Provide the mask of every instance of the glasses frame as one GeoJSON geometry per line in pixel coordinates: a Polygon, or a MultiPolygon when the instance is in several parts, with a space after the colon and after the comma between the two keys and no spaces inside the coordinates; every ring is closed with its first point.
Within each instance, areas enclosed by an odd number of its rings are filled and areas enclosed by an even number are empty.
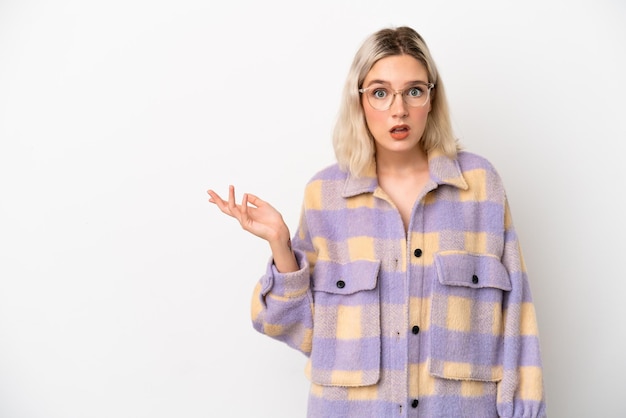
{"type": "MultiPolygon", "coordinates": [[[[393,96],[390,103],[386,108],[382,109],[377,108],[372,104],[370,100],[370,96],[366,96],[369,103],[372,108],[379,111],[387,111],[392,107],[395,100],[396,95],[401,94],[402,99],[405,104],[410,107],[423,107],[429,102],[431,90],[435,87],[435,84],[430,82],[426,83],[421,82],[413,84],[409,87],[402,89],[397,90],[389,89],[393,96]],[[423,104],[416,106],[408,104],[403,93],[407,90],[415,87],[417,85],[422,85],[427,87],[427,96],[423,104]]],[[[357,91],[362,94],[366,93],[370,90],[380,88],[376,86],[371,86],[373,87],[361,88],[357,91]]]]}

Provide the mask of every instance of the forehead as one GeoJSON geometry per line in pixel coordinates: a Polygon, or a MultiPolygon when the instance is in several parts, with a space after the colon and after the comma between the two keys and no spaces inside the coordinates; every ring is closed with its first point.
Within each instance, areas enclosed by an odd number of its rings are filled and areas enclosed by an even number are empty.
{"type": "Polygon", "coordinates": [[[367,74],[364,80],[364,84],[374,81],[381,81],[392,84],[402,84],[413,81],[428,81],[428,74],[424,65],[419,61],[413,57],[408,55],[396,55],[386,57],[379,60],[375,63],[367,74]]]}

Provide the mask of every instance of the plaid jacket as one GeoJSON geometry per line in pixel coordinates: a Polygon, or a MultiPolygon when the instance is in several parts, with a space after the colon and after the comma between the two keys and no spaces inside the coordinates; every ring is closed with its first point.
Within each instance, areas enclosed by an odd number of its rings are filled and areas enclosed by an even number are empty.
{"type": "Polygon", "coordinates": [[[252,301],[252,317],[254,328],[303,352],[308,358],[306,373],[311,381],[308,412],[310,418],[421,417],[481,418],[498,417],[545,417],[542,370],[535,313],[526,272],[501,179],[488,161],[472,153],[460,152],[456,161],[436,154],[429,155],[430,180],[412,211],[407,234],[396,206],[378,185],[373,165],[368,176],[355,178],[334,165],[318,172],[307,185],[299,228],[293,238],[293,245],[301,270],[281,275],[270,262],[266,273],[257,284],[252,301]]]}

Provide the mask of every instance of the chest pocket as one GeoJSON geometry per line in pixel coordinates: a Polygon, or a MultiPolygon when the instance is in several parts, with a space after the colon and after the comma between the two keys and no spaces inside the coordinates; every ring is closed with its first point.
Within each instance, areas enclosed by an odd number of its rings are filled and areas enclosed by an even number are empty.
{"type": "Polygon", "coordinates": [[[359,260],[345,264],[323,261],[316,263],[312,276],[312,285],[314,304],[314,318],[312,350],[306,372],[312,382],[320,385],[353,387],[371,385],[377,383],[380,377],[381,345],[380,306],[380,294],[378,283],[380,261],[359,260]]]}
{"type": "Polygon", "coordinates": [[[489,381],[499,381],[502,377],[503,320],[502,301],[505,293],[511,290],[511,283],[507,270],[497,257],[489,255],[475,254],[459,251],[452,251],[435,254],[436,279],[433,285],[433,296],[431,308],[431,324],[430,359],[429,370],[432,375],[450,379],[489,381]]]}

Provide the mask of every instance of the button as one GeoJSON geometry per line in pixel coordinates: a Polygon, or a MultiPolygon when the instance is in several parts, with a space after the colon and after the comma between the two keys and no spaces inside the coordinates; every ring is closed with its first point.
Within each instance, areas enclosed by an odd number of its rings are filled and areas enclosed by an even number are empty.
{"type": "Polygon", "coordinates": [[[422,256],[422,250],[418,248],[414,250],[414,256],[419,258],[420,257],[422,256]]]}
{"type": "Polygon", "coordinates": [[[417,407],[419,403],[418,399],[414,399],[411,404],[412,408],[417,408],[417,407]]]}
{"type": "Polygon", "coordinates": [[[417,335],[418,334],[420,329],[419,330],[419,326],[416,325],[412,327],[412,333],[417,335]]]}
{"type": "Polygon", "coordinates": [[[336,286],[340,289],[343,289],[345,286],[345,282],[342,280],[340,280],[336,282],[336,286]]]}
{"type": "Polygon", "coordinates": [[[477,275],[473,275],[472,278],[472,283],[477,284],[479,281],[479,279],[477,275]]]}

